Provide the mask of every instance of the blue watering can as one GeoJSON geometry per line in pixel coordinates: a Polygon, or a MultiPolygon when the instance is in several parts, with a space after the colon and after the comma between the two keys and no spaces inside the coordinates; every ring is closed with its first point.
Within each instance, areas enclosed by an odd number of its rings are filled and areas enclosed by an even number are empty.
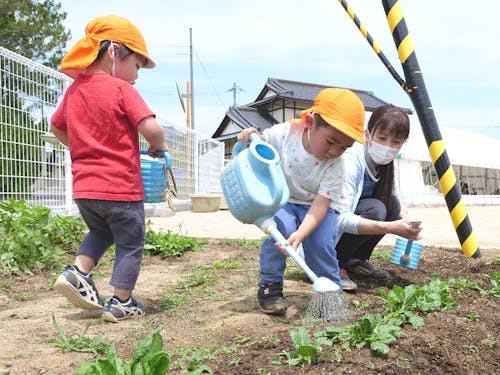
{"type": "MultiPolygon", "coordinates": [[[[391,260],[392,263],[411,269],[417,269],[419,261],[421,252],[423,247],[420,242],[415,242],[401,237],[397,237],[391,260]]],[[[420,225],[420,222],[412,222],[412,226],[416,228],[420,225]]]]}
{"type": "Polygon", "coordinates": [[[233,158],[225,167],[221,176],[222,189],[229,209],[233,216],[243,223],[260,225],[264,220],[273,214],[289,200],[289,190],[282,170],[279,163],[279,154],[273,146],[261,140],[257,134],[253,133],[249,136],[250,144],[247,149],[245,142],[237,142],[233,148],[233,158]]]}
{"type": "MultiPolygon", "coordinates": [[[[165,151],[158,151],[154,153],[164,160],[163,161],[156,159],[141,159],[141,171],[144,188],[145,202],[148,203],[168,202],[168,196],[166,200],[165,198],[166,191],[176,196],[177,190],[171,167],[172,162],[169,153],[165,151]],[[172,187],[168,180],[169,174],[172,181],[172,187]]],[[[141,155],[148,155],[147,150],[140,150],[141,155]]]]}
{"type": "Polygon", "coordinates": [[[276,149],[268,143],[261,140],[257,134],[253,133],[249,136],[250,145],[247,149],[245,142],[237,142],[233,148],[233,158],[225,167],[221,176],[221,186],[228,208],[235,218],[244,223],[257,225],[277,243],[307,275],[313,283],[313,290],[322,293],[339,291],[339,286],[326,277],[317,277],[305,262],[289,244],[277,228],[272,216],[277,210],[286,204],[289,198],[289,191],[287,183],[279,162],[280,158],[276,149]]]}

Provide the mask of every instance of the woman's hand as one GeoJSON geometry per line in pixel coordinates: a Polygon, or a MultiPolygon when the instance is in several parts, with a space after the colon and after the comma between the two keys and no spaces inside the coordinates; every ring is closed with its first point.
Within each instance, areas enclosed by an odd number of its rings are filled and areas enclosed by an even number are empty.
{"type": "Polygon", "coordinates": [[[401,219],[391,222],[387,222],[390,226],[390,233],[400,236],[413,241],[422,239],[421,232],[423,227],[412,225],[412,221],[408,219],[401,219]]]}

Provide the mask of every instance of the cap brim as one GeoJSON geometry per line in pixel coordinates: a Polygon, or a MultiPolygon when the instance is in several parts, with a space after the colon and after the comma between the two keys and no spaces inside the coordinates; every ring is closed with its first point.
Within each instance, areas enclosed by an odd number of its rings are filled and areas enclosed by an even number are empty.
{"type": "Polygon", "coordinates": [[[348,124],[330,117],[324,115],[320,115],[327,123],[335,128],[349,137],[362,144],[364,144],[365,141],[364,136],[364,131],[359,132],[352,128],[352,126],[348,124]]]}

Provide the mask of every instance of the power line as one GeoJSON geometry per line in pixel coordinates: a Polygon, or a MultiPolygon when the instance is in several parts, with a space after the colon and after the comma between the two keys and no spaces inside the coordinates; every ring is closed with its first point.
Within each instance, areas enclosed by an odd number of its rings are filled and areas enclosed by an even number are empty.
{"type": "Polygon", "coordinates": [[[215,87],[211,78],[204,66],[196,50],[194,50],[194,53],[198,61],[206,75],[209,81],[211,86],[215,93],[221,105],[225,108],[226,108],[226,106],[222,100],[216,88],[215,87]]]}

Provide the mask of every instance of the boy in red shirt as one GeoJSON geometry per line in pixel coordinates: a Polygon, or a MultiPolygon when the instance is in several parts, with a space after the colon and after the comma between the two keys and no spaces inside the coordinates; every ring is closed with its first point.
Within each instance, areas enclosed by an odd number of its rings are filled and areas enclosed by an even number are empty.
{"type": "Polygon", "coordinates": [[[93,19],[87,24],[85,37],[78,41],[66,55],[61,63],[61,71],[76,80],[67,90],[61,103],[51,119],[51,130],[62,143],[69,147],[72,163],[73,187],[73,197],[89,229],[88,233],[79,248],[73,265],[67,267],[59,276],[55,285],[56,290],[68,298],[75,306],[89,310],[103,309],[103,319],[115,322],[144,314],[144,307],[131,296],[139,274],[143,255],[145,232],[144,193],[140,167],[139,132],[149,143],[148,151],[151,156],[157,151],[167,151],[164,134],[153,113],[133,87],[140,68],[152,68],[156,65],[149,56],[144,39],[140,31],[127,19],[113,15],[93,19]],[[92,280],[91,272],[104,253],[112,244],[116,245],[115,261],[110,283],[114,288],[113,296],[103,302],[92,280]]]}

